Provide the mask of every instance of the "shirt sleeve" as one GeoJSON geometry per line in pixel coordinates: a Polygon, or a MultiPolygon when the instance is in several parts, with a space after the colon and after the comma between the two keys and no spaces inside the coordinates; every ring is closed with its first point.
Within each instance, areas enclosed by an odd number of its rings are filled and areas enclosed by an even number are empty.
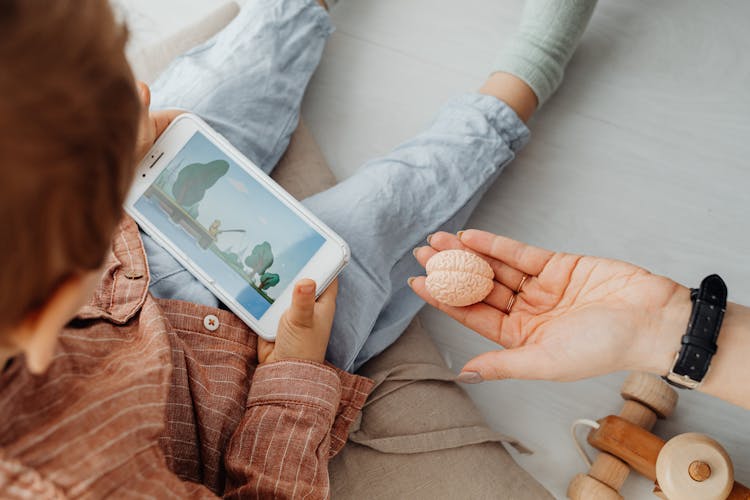
{"type": "Polygon", "coordinates": [[[227,478],[225,498],[329,498],[328,460],[345,445],[350,424],[359,413],[372,386],[371,381],[322,364],[297,360],[287,360],[257,367],[247,401],[246,413],[230,442],[225,459],[227,478]]]}

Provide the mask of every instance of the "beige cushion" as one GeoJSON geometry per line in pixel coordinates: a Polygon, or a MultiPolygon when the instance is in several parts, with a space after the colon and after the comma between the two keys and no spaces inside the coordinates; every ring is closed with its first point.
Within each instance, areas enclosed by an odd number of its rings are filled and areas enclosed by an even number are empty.
{"type": "Polygon", "coordinates": [[[329,465],[333,499],[384,499],[407,498],[411,500],[444,498],[449,499],[542,499],[553,498],[547,491],[514,461],[500,442],[506,442],[524,450],[514,439],[496,433],[487,428],[479,411],[464,391],[452,381],[454,374],[448,369],[434,344],[416,319],[396,343],[361,369],[360,374],[373,378],[379,383],[366,404],[360,422],[353,427],[349,442],[329,465]]]}

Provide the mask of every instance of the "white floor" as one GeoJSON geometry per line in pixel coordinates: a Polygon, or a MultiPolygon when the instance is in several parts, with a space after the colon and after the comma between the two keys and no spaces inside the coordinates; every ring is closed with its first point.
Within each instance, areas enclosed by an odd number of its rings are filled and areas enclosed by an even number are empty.
{"type": "MultiPolygon", "coordinates": [[[[488,194],[469,224],[552,249],[622,258],[692,286],[708,273],[719,272],[729,284],[730,300],[750,305],[750,225],[747,217],[750,212],[750,60],[746,55],[750,45],[750,4],[742,0],[707,2],[696,0],[602,0],[579,51],[569,67],[565,84],[531,124],[534,139],[488,194]]],[[[518,23],[522,0],[466,0],[459,2],[427,0],[342,0],[331,13],[339,29],[331,38],[322,65],[311,83],[303,113],[338,177],[347,178],[367,159],[384,153],[425,126],[446,98],[478,87],[492,67],[491,60],[518,23]]],[[[569,423],[580,417],[598,418],[619,411],[618,389],[624,373],[568,384],[506,381],[467,388],[494,428],[516,436],[536,451],[533,456],[516,456],[519,462],[557,496],[563,499],[569,478],[586,469],[576,454],[568,434],[569,423]]],[[[706,432],[722,442],[734,459],[737,480],[750,484],[750,413],[696,393],[682,393],[675,416],[657,424],[656,432],[664,438],[686,431],[706,432]]],[[[421,315],[447,358],[457,368],[473,356],[494,346],[435,311],[427,310],[421,315]]],[[[152,35],[187,23],[214,3],[207,0],[180,1],[180,16],[170,15],[154,23],[152,35]]],[[[632,477],[621,492],[628,499],[651,498],[649,481],[632,477]]],[[[170,13],[178,2],[130,1],[170,13]]]]}

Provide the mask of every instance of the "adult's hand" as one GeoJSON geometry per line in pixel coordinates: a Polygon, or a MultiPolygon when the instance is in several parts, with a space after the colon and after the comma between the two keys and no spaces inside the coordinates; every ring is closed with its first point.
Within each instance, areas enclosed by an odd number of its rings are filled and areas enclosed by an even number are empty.
{"type": "Polygon", "coordinates": [[[410,280],[413,290],[428,303],[506,349],[481,354],[465,365],[459,380],[466,382],[510,378],[570,381],[624,369],[647,371],[663,374],[669,370],[687,323],[691,308],[689,290],[669,279],[655,275],[639,267],[620,261],[554,252],[532,247],[517,241],[478,230],[468,230],[459,234],[437,233],[430,238],[429,245],[415,250],[415,255],[422,266],[438,251],[457,248],[477,253],[489,262],[495,273],[494,289],[482,303],[460,308],[445,305],[432,298],[426,290],[424,276],[410,280]],[[505,309],[525,275],[527,277],[509,312],[505,309]]]}

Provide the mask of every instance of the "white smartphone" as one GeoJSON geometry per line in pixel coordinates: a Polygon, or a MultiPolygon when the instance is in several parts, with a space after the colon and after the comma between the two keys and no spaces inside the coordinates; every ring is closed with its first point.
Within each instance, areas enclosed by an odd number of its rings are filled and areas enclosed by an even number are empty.
{"type": "Polygon", "coordinates": [[[136,179],[126,201],[125,209],[147,233],[170,253],[229,308],[264,339],[274,341],[280,317],[290,305],[294,282],[302,278],[312,278],[320,295],[349,261],[350,253],[346,242],[329,228],[197,116],[187,113],[176,118],[160,137],[138,166],[136,179]]]}

